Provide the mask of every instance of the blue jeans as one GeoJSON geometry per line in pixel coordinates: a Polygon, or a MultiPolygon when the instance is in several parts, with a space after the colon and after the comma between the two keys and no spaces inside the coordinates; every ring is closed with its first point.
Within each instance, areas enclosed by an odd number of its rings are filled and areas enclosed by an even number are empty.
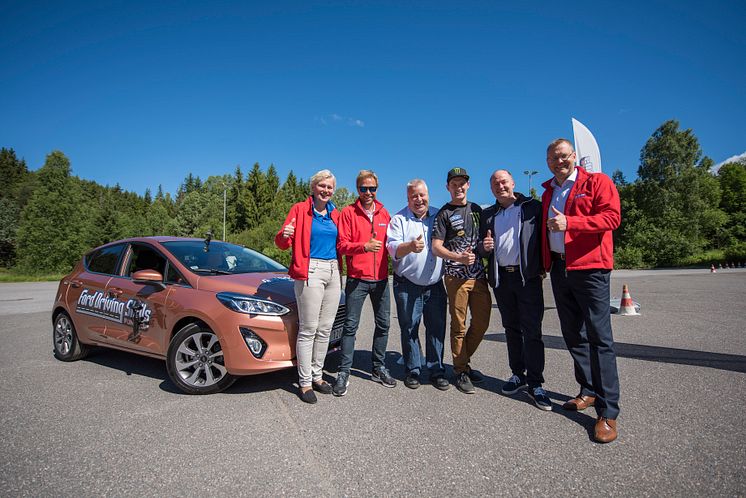
{"type": "Polygon", "coordinates": [[[370,296],[374,313],[375,327],[372,348],[372,367],[374,371],[379,368],[385,367],[385,358],[390,320],[390,294],[388,284],[388,279],[379,281],[367,281],[348,277],[345,285],[346,307],[346,315],[341,343],[342,357],[339,371],[349,373],[353,363],[355,340],[356,333],[359,326],[361,312],[366,297],[370,296]]]}
{"type": "Polygon", "coordinates": [[[445,331],[447,298],[442,280],[429,286],[423,286],[415,284],[405,278],[394,275],[393,286],[399,324],[401,331],[401,341],[403,355],[407,372],[419,375],[422,363],[419,335],[419,328],[420,322],[424,316],[426,344],[426,352],[425,356],[430,377],[442,376],[444,372],[443,359],[445,331]]]}

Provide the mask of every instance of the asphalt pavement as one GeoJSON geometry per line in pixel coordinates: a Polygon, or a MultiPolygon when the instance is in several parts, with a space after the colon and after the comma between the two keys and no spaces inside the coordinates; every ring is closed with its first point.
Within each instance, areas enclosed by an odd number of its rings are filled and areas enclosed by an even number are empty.
{"type": "MultiPolygon", "coordinates": [[[[517,496],[528,495],[741,496],[746,494],[746,430],[739,420],[746,411],[746,317],[743,304],[746,293],[746,269],[724,269],[715,274],[700,270],[613,272],[611,294],[620,298],[623,282],[643,308],[641,317],[612,317],[621,383],[620,438],[606,446],[591,441],[595,412],[565,413],[559,406],[577,393],[570,357],[564,346],[548,280],[544,282],[546,309],[544,323],[546,351],[545,387],[554,403],[552,412],[539,411],[523,393],[510,397],[498,393],[509,374],[506,345],[497,310],[493,307],[491,326],[471,364],[488,378],[471,396],[452,388],[444,393],[427,384],[414,391],[403,386],[399,331],[394,307],[387,363],[400,384],[391,390],[369,380],[372,313],[368,303],[363,311],[349,393],[344,397],[320,396],[318,405],[304,405],[296,395],[294,370],[243,378],[224,393],[208,396],[180,395],[167,378],[164,362],[114,351],[99,350],[80,362],[62,363],[52,356],[50,311],[57,283],[0,284],[0,431],[0,496],[412,496],[517,496]]],[[[340,358],[335,352],[326,361],[330,381],[340,358]]],[[[446,362],[451,365],[450,350],[446,345],[446,362]]]]}

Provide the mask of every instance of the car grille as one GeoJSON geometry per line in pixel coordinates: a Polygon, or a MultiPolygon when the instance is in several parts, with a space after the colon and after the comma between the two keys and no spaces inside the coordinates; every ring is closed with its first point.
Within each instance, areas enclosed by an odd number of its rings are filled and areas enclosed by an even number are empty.
{"type": "Polygon", "coordinates": [[[343,327],[345,319],[346,312],[346,308],[345,304],[340,304],[336,315],[334,323],[332,327],[332,330],[343,327]]]}

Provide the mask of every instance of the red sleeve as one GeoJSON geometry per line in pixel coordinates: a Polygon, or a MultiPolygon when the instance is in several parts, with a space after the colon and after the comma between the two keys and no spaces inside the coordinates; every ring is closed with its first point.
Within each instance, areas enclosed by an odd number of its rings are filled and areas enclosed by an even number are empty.
{"type": "Polygon", "coordinates": [[[283,250],[287,250],[291,245],[294,238],[296,234],[289,238],[285,238],[283,235],[283,230],[293,219],[297,219],[295,225],[297,228],[297,221],[299,209],[298,208],[299,204],[294,204],[291,208],[285,220],[280,229],[276,235],[274,240],[275,244],[279,249],[283,250]]]}
{"type": "Polygon", "coordinates": [[[594,214],[588,215],[582,215],[566,216],[567,220],[567,230],[592,233],[599,233],[614,230],[620,225],[621,217],[620,199],[616,187],[609,177],[601,173],[594,173],[589,181],[593,181],[594,195],[593,210],[594,214]]]}

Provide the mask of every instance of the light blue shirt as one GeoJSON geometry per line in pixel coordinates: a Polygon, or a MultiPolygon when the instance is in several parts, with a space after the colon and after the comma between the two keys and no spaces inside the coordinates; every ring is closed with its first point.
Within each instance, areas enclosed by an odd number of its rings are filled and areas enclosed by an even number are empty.
{"type": "Polygon", "coordinates": [[[499,266],[512,266],[520,264],[520,245],[519,241],[520,229],[520,219],[521,209],[514,203],[507,208],[500,210],[499,214],[494,217],[493,236],[495,243],[495,264],[499,266]]]}
{"type": "Polygon", "coordinates": [[[416,217],[409,208],[405,207],[391,218],[387,231],[387,250],[391,257],[394,271],[397,275],[405,278],[417,285],[426,286],[437,283],[442,277],[443,270],[442,259],[434,255],[432,251],[432,241],[431,237],[434,223],[438,210],[430,206],[428,212],[422,220],[416,217]],[[412,252],[401,258],[396,258],[396,251],[400,244],[415,239],[422,234],[425,246],[422,252],[418,253],[412,252]]]}
{"type": "MultiPolygon", "coordinates": [[[[575,169],[571,175],[560,185],[557,183],[556,178],[552,179],[551,185],[553,189],[552,198],[548,211],[548,218],[554,218],[555,216],[551,208],[556,208],[559,212],[564,213],[566,203],[569,193],[577,178],[577,169],[575,169]]],[[[560,253],[565,253],[565,246],[564,241],[566,232],[560,231],[548,231],[550,251],[560,253]]]]}

